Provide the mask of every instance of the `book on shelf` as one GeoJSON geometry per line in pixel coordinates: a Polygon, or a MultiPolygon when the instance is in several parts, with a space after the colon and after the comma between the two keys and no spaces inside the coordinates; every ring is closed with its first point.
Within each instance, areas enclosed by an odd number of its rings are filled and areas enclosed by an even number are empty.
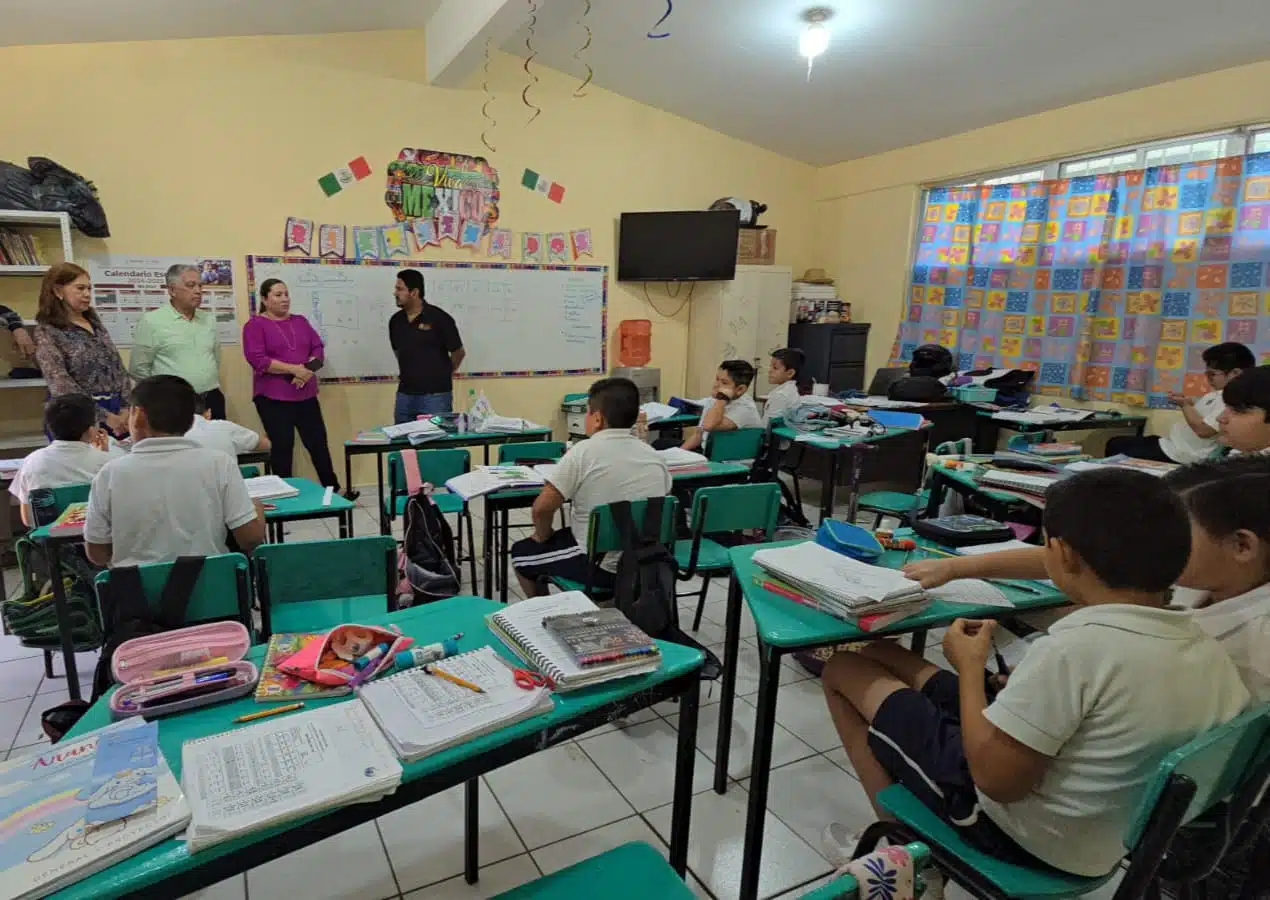
{"type": "Polygon", "coordinates": [[[561,593],[528,599],[486,617],[486,621],[491,631],[528,666],[536,669],[552,681],[557,692],[566,692],[599,683],[654,671],[659,668],[661,661],[660,653],[634,656],[583,666],[576,661],[564,640],[544,626],[544,621],[552,617],[580,613],[594,614],[599,608],[581,591],[567,591],[561,593]]]}
{"type": "Polygon", "coordinates": [[[2,229],[0,233],[0,265],[22,265],[31,266],[44,264],[37,245],[32,235],[9,229],[2,229]]]}
{"type": "Polygon", "coordinates": [[[297,653],[314,641],[320,641],[326,636],[326,632],[306,633],[276,633],[271,636],[260,670],[260,675],[254,696],[255,702],[266,703],[290,702],[335,697],[351,693],[349,685],[323,685],[296,677],[279,670],[278,665],[297,653]]]}
{"type": "Polygon", "coordinates": [[[248,726],[185,742],[182,748],[182,783],[192,813],[185,846],[191,853],[301,817],[317,814],[348,804],[378,800],[393,793],[401,783],[402,769],[390,744],[361,700],[322,705],[293,715],[269,718],[248,726]]]}
{"type": "Polygon", "coordinates": [[[611,661],[659,653],[655,642],[616,608],[605,608],[590,612],[561,614],[544,617],[542,626],[565,645],[578,665],[584,668],[611,661]]]}
{"type": "Polygon", "coordinates": [[[544,686],[525,690],[515,683],[512,667],[489,645],[476,650],[443,659],[428,667],[411,668],[368,683],[358,689],[358,695],[400,759],[409,763],[505,726],[552,710],[554,706],[550,690],[544,686]],[[428,672],[433,668],[482,689],[478,692],[428,672]]]}
{"type": "Polygon", "coordinates": [[[270,474],[245,479],[248,494],[252,499],[261,501],[299,496],[299,489],[291,485],[279,476],[270,474]]]}

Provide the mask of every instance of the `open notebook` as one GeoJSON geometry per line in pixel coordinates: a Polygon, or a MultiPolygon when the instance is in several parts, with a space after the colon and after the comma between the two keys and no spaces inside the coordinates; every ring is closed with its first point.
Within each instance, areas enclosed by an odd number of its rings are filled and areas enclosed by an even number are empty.
{"type": "Polygon", "coordinates": [[[486,646],[470,652],[447,658],[434,664],[446,673],[481,687],[484,692],[478,693],[439,677],[427,674],[423,668],[412,668],[367,684],[358,690],[359,696],[401,759],[410,762],[512,723],[549,711],[554,707],[551,692],[546,688],[523,689],[516,685],[511,667],[503,661],[492,647],[486,646]]]}
{"type": "Polygon", "coordinates": [[[184,743],[182,750],[182,783],[193,815],[187,833],[187,849],[192,853],[264,828],[353,803],[373,801],[393,793],[401,782],[402,767],[362,701],[354,699],[268,720],[252,725],[184,743]]]}
{"type": "Polygon", "coordinates": [[[293,497],[299,495],[299,489],[289,484],[277,475],[265,475],[244,479],[250,497],[255,500],[266,500],[293,497]]]}
{"type": "Polygon", "coordinates": [[[656,671],[660,665],[660,654],[637,656],[583,667],[577,663],[563,641],[543,626],[543,619],[554,616],[593,611],[598,608],[586,595],[577,590],[523,600],[487,617],[487,623],[493,633],[520,658],[553,681],[557,691],[564,692],[619,678],[656,671]]]}

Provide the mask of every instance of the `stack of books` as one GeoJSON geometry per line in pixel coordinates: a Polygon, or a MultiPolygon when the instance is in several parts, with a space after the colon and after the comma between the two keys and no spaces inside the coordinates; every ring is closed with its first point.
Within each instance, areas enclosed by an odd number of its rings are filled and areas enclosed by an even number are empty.
{"type": "Polygon", "coordinates": [[[1066,468],[1067,473],[1076,473],[1107,468],[1120,468],[1143,472],[1159,477],[1177,468],[1177,464],[1166,462],[1140,459],[1128,457],[1123,454],[1119,454],[1101,459],[1076,462],[1066,468]]]}
{"type": "Polygon", "coordinates": [[[986,469],[978,478],[978,482],[984,486],[1003,489],[1028,495],[1043,498],[1048,488],[1061,477],[1057,474],[1033,474],[995,469],[986,469]]]}
{"type": "Polygon", "coordinates": [[[864,563],[812,542],[760,550],[752,556],[756,565],[777,579],[771,590],[785,586],[798,596],[792,598],[841,619],[856,621],[869,616],[902,613],[904,617],[922,609],[929,601],[919,583],[906,577],[898,571],[864,563]]]}
{"type": "Polygon", "coordinates": [[[481,430],[490,433],[520,433],[541,428],[536,424],[524,419],[490,414],[484,419],[481,430]]]}
{"type": "Polygon", "coordinates": [[[496,465],[494,466],[482,466],[447,480],[445,486],[466,501],[498,490],[541,486],[544,482],[544,475],[536,470],[547,466],[533,467],[518,465],[496,465]]]}
{"type": "Polygon", "coordinates": [[[1053,464],[1063,464],[1087,458],[1080,444],[1068,442],[1044,442],[1031,444],[1021,447],[1015,451],[1019,455],[1030,458],[1040,459],[1053,464]]]}
{"type": "Polygon", "coordinates": [[[296,496],[300,493],[299,489],[291,485],[279,476],[275,475],[265,475],[246,479],[245,480],[249,496],[254,500],[262,501],[287,498],[296,496]]]}
{"type": "Polygon", "coordinates": [[[425,442],[445,436],[446,432],[438,425],[430,419],[423,419],[387,426],[383,426],[380,430],[391,440],[408,439],[412,444],[425,442]]]}
{"type": "Polygon", "coordinates": [[[42,265],[43,262],[33,239],[31,235],[10,230],[0,230],[0,265],[42,265]]]}
{"type": "Polygon", "coordinates": [[[700,470],[705,469],[708,465],[708,458],[699,453],[678,447],[671,447],[656,451],[662,459],[671,473],[700,470]]]}

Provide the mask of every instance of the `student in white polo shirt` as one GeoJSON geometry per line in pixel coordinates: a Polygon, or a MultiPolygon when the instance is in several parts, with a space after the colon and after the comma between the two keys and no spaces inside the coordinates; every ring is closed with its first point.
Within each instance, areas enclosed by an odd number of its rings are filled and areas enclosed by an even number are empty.
{"type": "MultiPolygon", "coordinates": [[[[993,650],[994,622],[957,620],[945,636],[943,648],[956,676],[895,645],[837,654],[826,666],[822,682],[831,715],[861,782],[871,797],[894,781],[903,785],[975,847],[1007,862],[1035,865],[1037,860],[1066,872],[1091,877],[1109,873],[1124,855],[1123,835],[1160,760],[1172,750],[1240,713],[1251,699],[1226,651],[1183,610],[1164,609],[1169,586],[1182,574],[1191,548],[1191,527],[1179,498],[1159,479],[1145,473],[1114,469],[1080,474],[1055,484],[1045,495],[1046,572],[1078,608],[1037,641],[990,703],[984,670],[993,650]]],[[[824,833],[827,852],[849,851],[843,827],[833,824],[824,833]]]]}
{"type": "Polygon", "coordinates": [[[135,442],[131,453],[104,466],[93,480],[85,526],[86,555],[97,565],[118,567],[172,561],[181,556],[209,556],[228,552],[227,532],[231,532],[239,550],[249,554],[265,540],[264,511],[250,499],[235,460],[220,451],[206,448],[185,437],[194,419],[195,393],[189,383],[175,375],[157,375],[141,380],[134,389],[129,428],[135,442]]]}
{"type": "Polygon", "coordinates": [[[757,373],[754,366],[746,360],[726,360],[721,363],[714,379],[712,391],[713,403],[704,410],[697,429],[682,444],[683,449],[695,451],[708,444],[710,434],[717,431],[726,431],[762,427],[763,420],[749,390],[757,373]]]}
{"type": "Polygon", "coordinates": [[[212,411],[203,397],[196,394],[195,416],[191,427],[185,436],[202,446],[222,451],[236,460],[238,454],[255,451],[266,451],[272,449],[269,438],[246,427],[225,418],[217,419],[212,418],[212,411]]]}
{"type": "Polygon", "coordinates": [[[31,491],[91,482],[99,470],[111,459],[126,454],[96,423],[96,405],[90,397],[80,394],[64,394],[50,400],[45,409],[45,426],[53,439],[49,446],[37,450],[25,457],[10,487],[10,493],[20,502],[22,522],[30,528],[35,524],[29,500],[31,491]]]}
{"type": "Polygon", "coordinates": [[[598,506],[621,501],[631,501],[667,495],[671,487],[671,478],[663,458],[631,432],[639,413],[639,392],[634,383],[627,378],[606,378],[595,382],[589,390],[586,429],[588,439],[573,446],[562,458],[532,507],[533,535],[512,545],[510,556],[525,596],[532,597],[544,591],[547,578],[554,576],[585,583],[591,573],[595,587],[612,586],[619,554],[609,554],[592,574],[586,552],[590,512],[598,506]],[[554,518],[566,500],[572,502],[571,527],[558,530],[553,529],[554,518]]]}

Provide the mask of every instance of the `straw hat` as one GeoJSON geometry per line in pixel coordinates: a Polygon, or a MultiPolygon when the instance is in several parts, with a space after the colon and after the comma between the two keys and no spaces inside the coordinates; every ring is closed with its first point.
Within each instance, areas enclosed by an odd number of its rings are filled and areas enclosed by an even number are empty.
{"type": "Polygon", "coordinates": [[[802,277],[796,280],[803,283],[826,285],[834,285],[834,280],[828,277],[824,269],[817,268],[812,268],[805,271],[802,277]]]}

